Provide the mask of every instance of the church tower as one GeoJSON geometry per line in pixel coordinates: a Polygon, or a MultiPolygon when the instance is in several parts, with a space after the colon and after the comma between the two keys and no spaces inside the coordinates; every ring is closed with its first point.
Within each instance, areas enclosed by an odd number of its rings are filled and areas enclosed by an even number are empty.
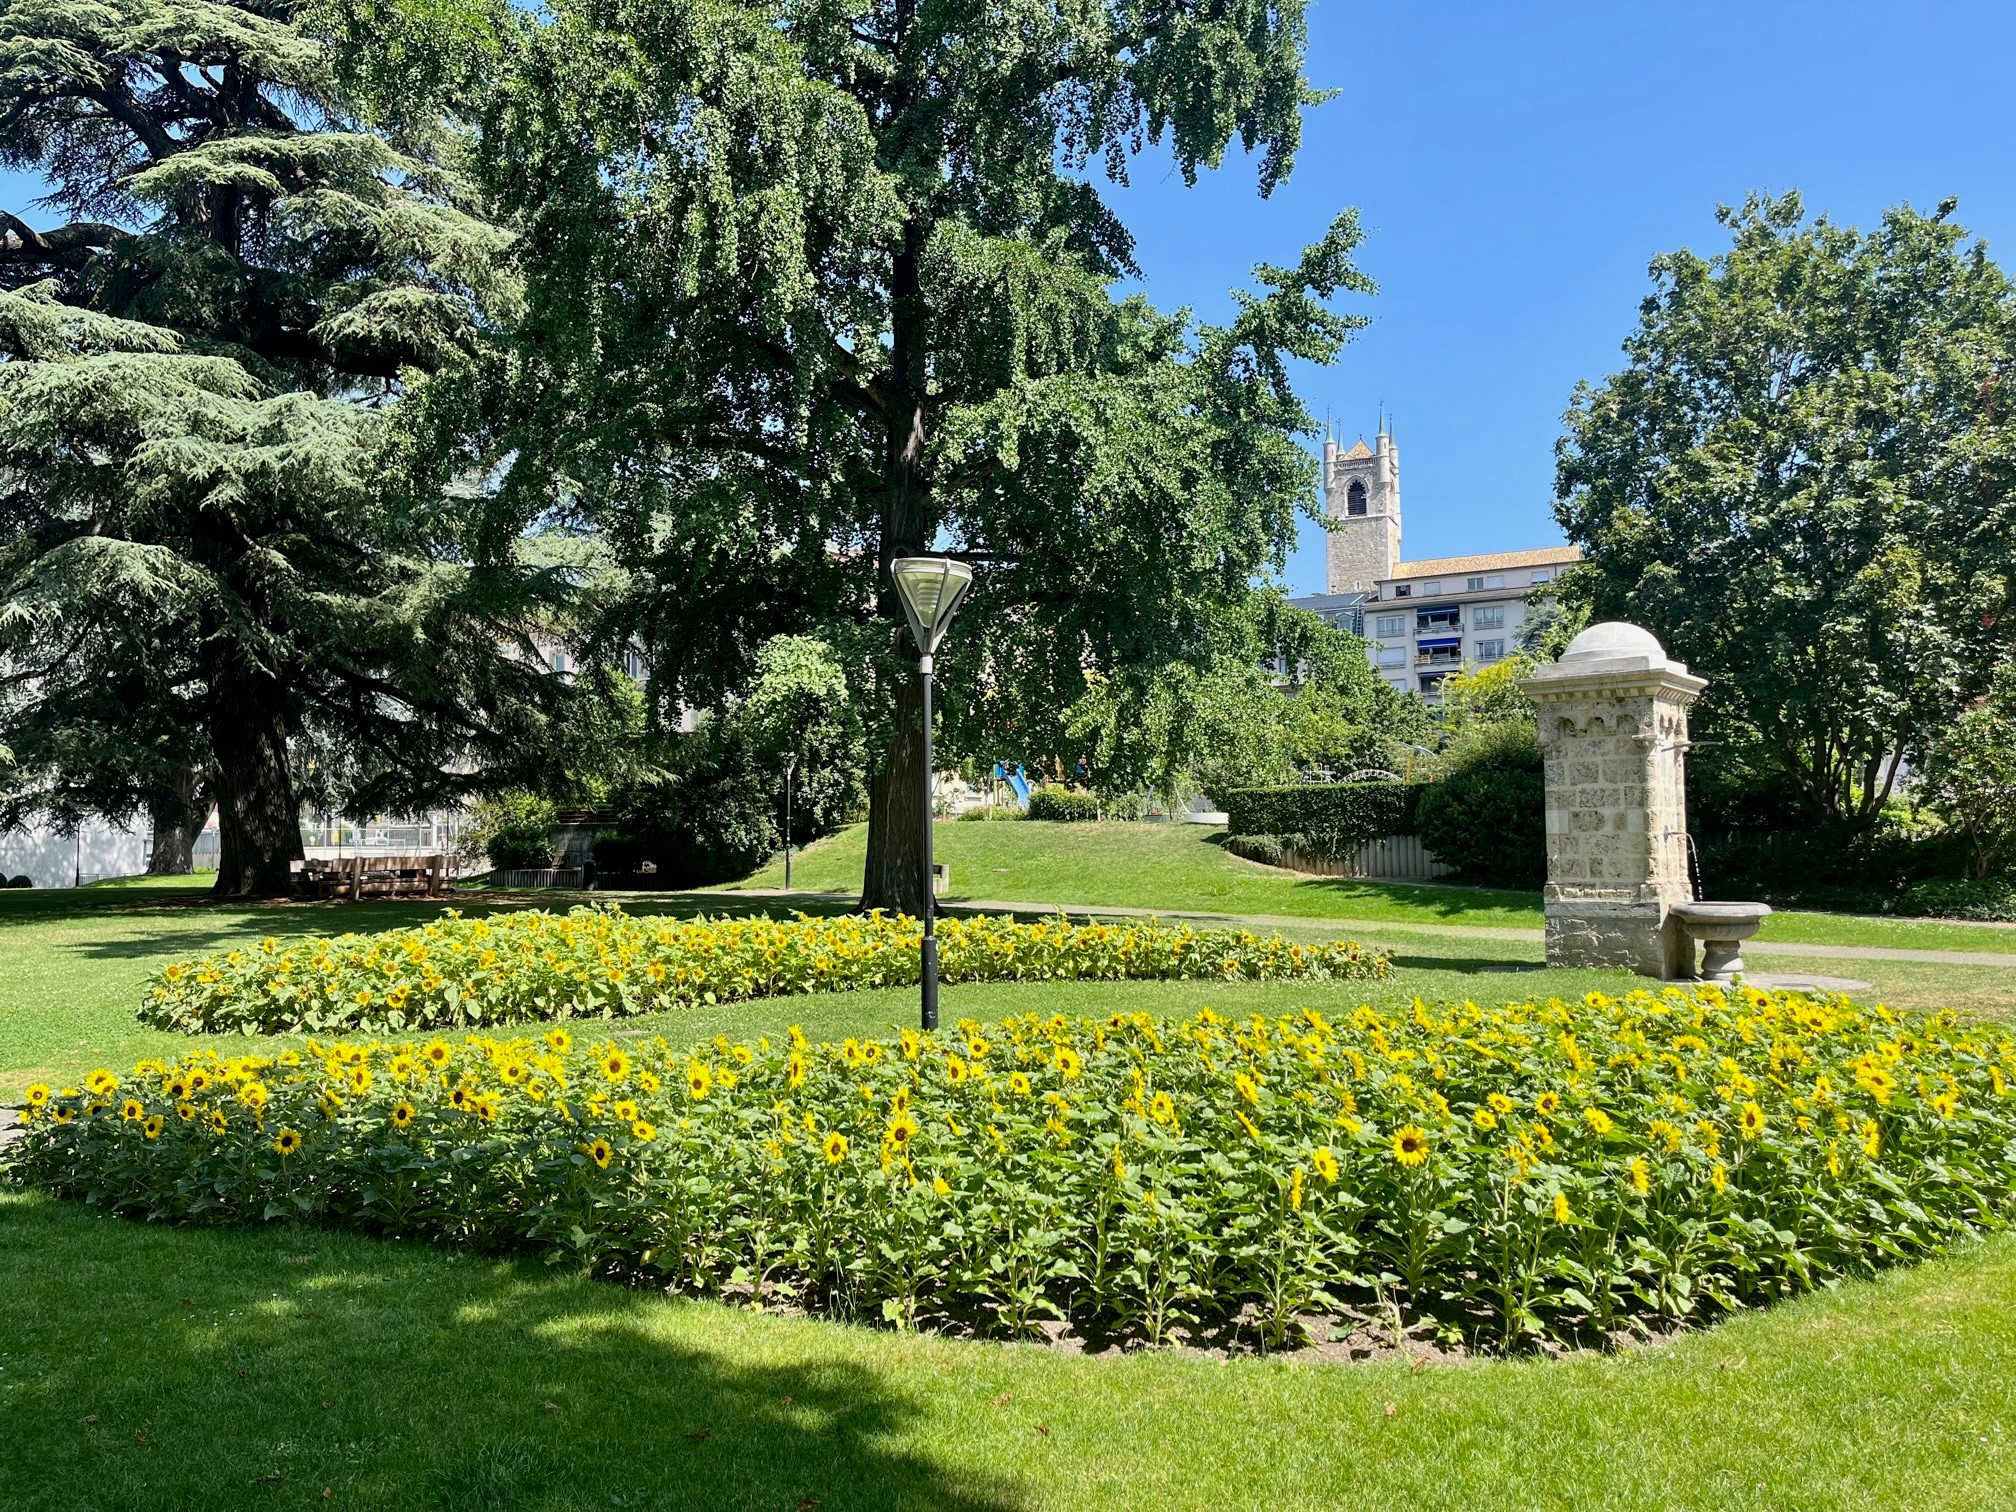
{"type": "Polygon", "coordinates": [[[1393,576],[1400,560],[1401,512],[1397,447],[1383,412],[1374,444],[1368,447],[1362,437],[1347,450],[1340,449],[1332,436],[1325,439],[1323,457],[1326,514],[1338,522],[1327,541],[1327,593],[1334,594],[1375,591],[1377,580],[1393,576]]]}

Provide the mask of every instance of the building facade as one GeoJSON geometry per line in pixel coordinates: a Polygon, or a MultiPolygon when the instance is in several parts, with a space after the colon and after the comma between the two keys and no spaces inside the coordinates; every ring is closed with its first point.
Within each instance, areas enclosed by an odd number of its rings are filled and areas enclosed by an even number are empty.
{"type": "Polygon", "coordinates": [[[1549,598],[1547,586],[1581,557],[1578,549],[1570,545],[1402,562],[1399,451],[1383,417],[1375,440],[1341,448],[1333,437],[1324,440],[1323,465],[1326,514],[1336,523],[1327,540],[1327,592],[1291,601],[1364,638],[1371,663],[1395,688],[1436,702],[1442,682],[1454,672],[1492,664],[1512,653],[1529,615],[1549,598]]]}

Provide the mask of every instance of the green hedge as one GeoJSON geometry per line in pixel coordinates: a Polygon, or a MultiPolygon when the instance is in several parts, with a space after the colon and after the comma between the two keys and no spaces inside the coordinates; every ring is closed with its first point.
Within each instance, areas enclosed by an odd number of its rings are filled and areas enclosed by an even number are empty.
{"type": "Polygon", "coordinates": [[[1340,853],[1384,836],[1417,833],[1417,810],[1427,783],[1381,783],[1316,784],[1231,790],[1221,796],[1231,835],[1318,836],[1327,848],[1340,853]]]}
{"type": "Polygon", "coordinates": [[[1095,822],[1101,818],[1099,798],[1092,793],[1070,789],[1060,785],[1047,785],[1036,789],[1030,795],[1027,812],[1028,819],[1055,822],[1095,822]]]}

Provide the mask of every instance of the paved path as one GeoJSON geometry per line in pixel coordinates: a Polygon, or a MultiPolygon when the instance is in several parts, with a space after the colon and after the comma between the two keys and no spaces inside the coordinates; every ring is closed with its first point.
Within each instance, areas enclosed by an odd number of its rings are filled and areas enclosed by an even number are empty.
{"type": "MultiPolygon", "coordinates": [[[[1540,944],[1545,934],[1539,929],[1358,918],[1231,914],[1121,906],[959,898],[940,905],[947,913],[1062,913],[1111,917],[1154,917],[1244,926],[1346,929],[1366,934],[1403,933],[1540,944]]],[[[1784,958],[1897,961],[1936,964],[2001,966],[2016,972],[2016,953],[1872,946],[1854,946],[1755,940],[1744,943],[1743,954],[1784,958]]],[[[767,889],[745,889],[730,893],[687,893],[696,900],[716,900],[726,897],[798,898],[826,903],[851,899],[854,894],[793,892],[767,889]]]]}

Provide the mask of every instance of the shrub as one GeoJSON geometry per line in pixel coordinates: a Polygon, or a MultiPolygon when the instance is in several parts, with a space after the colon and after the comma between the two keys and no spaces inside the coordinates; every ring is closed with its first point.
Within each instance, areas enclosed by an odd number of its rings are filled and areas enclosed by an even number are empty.
{"type": "Polygon", "coordinates": [[[1035,788],[1030,795],[1027,811],[1028,819],[1056,822],[1093,822],[1101,817],[1099,800],[1096,795],[1053,784],[1035,788]]]}
{"type": "Polygon", "coordinates": [[[1263,865],[1280,866],[1289,847],[1287,837],[1262,834],[1232,834],[1226,838],[1225,848],[1234,854],[1263,865]]]}
{"type": "Polygon", "coordinates": [[[1516,887],[1539,887],[1546,879],[1544,774],[1536,733],[1530,725],[1505,723],[1474,726],[1444,758],[1445,776],[1422,796],[1417,817],[1421,840],[1433,854],[1467,880],[1516,887]]]}
{"type": "Polygon", "coordinates": [[[476,807],[476,839],[493,868],[501,870],[541,870],[553,866],[556,854],[551,835],[556,810],[552,803],[528,793],[520,792],[481,802],[476,807]]]}
{"type": "Polygon", "coordinates": [[[7,887],[13,889],[32,889],[34,885],[32,878],[25,874],[21,874],[13,877],[6,882],[7,887]]]}
{"type": "Polygon", "coordinates": [[[562,1028],[538,1040],[312,1045],[305,1051],[141,1063],[126,1080],[98,1071],[78,1090],[28,1089],[24,1134],[5,1154],[15,1176],[118,1213],[165,1222],[253,1223],[272,1218],[347,1226],[484,1250],[520,1250],[679,1290],[891,1320],[1027,1334],[1046,1318],[1158,1343],[1183,1326],[1257,1324],[1269,1340],[1292,1338],[1303,1315],[1397,1299],[1422,1319],[1502,1347],[1538,1336],[1602,1343],[1624,1328],[1650,1333],[1928,1255],[2007,1219],[2016,1185],[2016,1045],[1995,1029],[1787,994],[1670,988],[1660,995],[1428,1009],[1253,1020],[1035,1017],[887,1041],[783,1042],[575,1046],[562,1028]]]}
{"type": "MultiPolygon", "coordinates": [[[[920,925],[904,916],[697,919],[636,918],[610,906],[575,908],[565,915],[529,910],[470,920],[451,910],[429,925],[370,934],[263,941],[255,947],[168,965],[149,979],[139,1017],[151,1026],[187,1031],[393,1031],[494,1025],[528,1020],[628,1015],[760,997],[910,984],[919,980],[920,925]]],[[[1009,918],[945,919],[939,923],[940,975],[947,982],[1017,980],[1329,979],[1387,975],[1385,957],[1347,941],[1309,946],[1233,930],[1199,931],[1188,926],[1073,924],[1061,916],[1044,923],[1017,923],[1009,918]]]]}
{"type": "Polygon", "coordinates": [[[1230,835],[1304,836],[1325,853],[1345,854],[1369,841],[1389,835],[1416,833],[1416,810],[1426,785],[1407,783],[1337,783],[1229,790],[1222,797],[1230,835]]]}

